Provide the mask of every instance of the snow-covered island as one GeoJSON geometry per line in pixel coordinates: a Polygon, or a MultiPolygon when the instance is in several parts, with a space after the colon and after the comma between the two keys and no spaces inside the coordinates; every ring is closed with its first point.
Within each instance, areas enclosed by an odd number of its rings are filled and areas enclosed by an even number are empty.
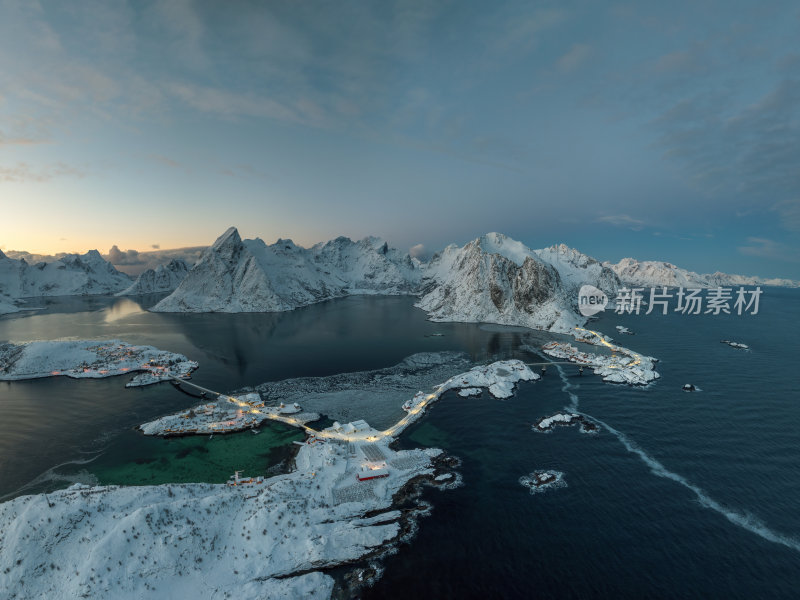
{"type": "Polygon", "coordinates": [[[659,373],[655,371],[655,358],[643,356],[628,349],[614,344],[601,334],[577,327],[573,334],[579,342],[605,346],[613,353],[609,354],[588,353],[581,351],[570,343],[554,341],[549,342],[542,346],[542,351],[550,357],[564,359],[580,365],[592,368],[594,373],[603,377],[604,381],[615,383],[625,383],[631,385],[645,385],[660,377],[659,373]]]}
{"type": "Polygon", "coordinates": [[[198,363],[180,354],[163,351],[151,346],[136,346],[120,340],[66,340],[62,341],[37,341],[20,344],[5,343],[0,345],[0,381],[10,381],[59,376],[74,378],[102,378],[139,372],[126,386],[130,387],[146,385],[163,381],[170,376],[182,378],[187,376],[198,367],[198,363]]]}
{"type": "MultiPolygon", "coordinates": [[[[398,433],[422,416],[427,408],[445,392],[480,387],[501,398],[510,396],[517,381],[533,381],[539,377],[520,361],[513,360],[478,366],[446,380],[431,393],[419,392],[403,406],[406,416],[386,430],[378,431],[362,420],[315,431],[305,427],[309,435],[295,456],[295,471],[272,477],[235,478],[228,484],[175,484],[135,487],[77,485],[46,495],[23,496],[0,505],[0,588],[17,597],[72,598],[76,597],[151,598],[205,597],[268,598],[330,597],[336,586],[360,579],[344,577],[338,584],[329,571],[346,564],[363,574],[362,563],[384,555],[413,532],[416,521],[428,509],[413,491],[421,482],[447,489],[458,484],[458,477],[450,472],[453,464],[439,449],[393,450],[391,445],[398,433]]],[[[286,405],[288,418],[300,418],[293,405],[286,405]]],[[[237,398],[256,403],[256,396],[237,398]]]]}
{"type": "Polygon", "coordinates": [[[749,350],[749,346],[746,344],[729,340],[721,340],[721,343],[726,344],[734,348],[745,350],[749,350]]]}
{"type": "Polygon", "coordinates": [[[570,426],[580,424],[580,431],[584,433],[597,433],[599,429],[596,423],[577,413],[568,413],[558,412],[554,414],[540,419],[531,426],[533,430],[539,432],[550,432],[554,428],[558,426],[570,426]]]}
{"type": "Polygon", "coordinates": [[[559,471],[549,470],[543,470],[541,471],[535,471],[526,476],[520,477],[519,483],[524,487],[528,488],[531,494],[539,493],[551,489],[563,487],[567,486],[563,473],[559,471]]]}
{"type": "Polygon", "coordinates": [[[268,419],[282,421],[292,425],[302,426],[306,423],[318,420],[321,416],[316,413],[302,412],[302,408],[297,403],[267,406],[257,392],[237,396],[229,395],[221,395],[215,400],[178,413],[168,415],[144,424],[139,428],[145,435],[178,436],[199,434],[230,433],[256,428],[268,419]]]}

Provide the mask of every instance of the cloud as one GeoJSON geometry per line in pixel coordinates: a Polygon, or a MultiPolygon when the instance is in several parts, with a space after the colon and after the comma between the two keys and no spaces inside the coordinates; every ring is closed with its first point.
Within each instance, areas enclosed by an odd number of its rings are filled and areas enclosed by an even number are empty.
{"type": "Polygon", "coordinates": [[[137,250],[130,249],[123,252],[119,249],[117,245],[113,245],[109,251],[105,258],[114,265],[123,265],[132,266],[145,264],[137,250]]]}
{"type": "Polygon", "coordinates": [[[794,231],[800,231],[800,198],[787,200],[776,203],[772,208],[772,210],[778,212],[781,218],[781,225],[787,229],[794,231]]]}
{"type": "Polygon", "coordinates": [[[409,248],[408,252],[410,256],[418,259],[423,260],[428,257],[428,253],[424,244],[420,243],[409,248]]]}
{"type": "Polygon", "coordinates": [[[256,178],[265,179],[268,177],[264,173],[250,165],[245,164],[231,166],[218,168],[218,172],[223,175],[230,177],[256,178]]]}
{"type": "Polygon", "coordinates": [[[584,44],[574,44],[570,50],[559,58],[556,62],[556,66],[559,71],[567,73],[573,71],[582,65],[591,55],[592,50],[591,46],[584,44]]]}
{"type": "MultiPolygon", "coordinates": [[[[218,116],[231,118],[244,117],[261,117],[290,122],[305,122],[306,120],[302,110],[288,107],[269,97],[246,92],[231,91],[226,89],[197,85],[185,82],[175,82],[167,86],[167,90],[176,98],[192,108],[201,112],[212,113],[218,116]]],[[[312,116],[319,119],[318,113],[312,116]]]]}
{"type": "Polygon", "coordinates": [[[634,218],[626,214],[619,214],[617,215],[608,215],[599,217],[597,221],[619,227],[624,227],[635,231],[639,231],[645,226],[645,222],[642,220],[634,218]]]}
{"type": "MultiPolygon", "coordinates": [[[[199,246],[164,250],[158,249],[150,251],[138,252],[136,256],[138,261],[134,264],[125,263],[121,264],[115,264],[115,267],[131,276],[137,276],[147,269],[155,269],[158,265],[165,264],[174,259],[179,259],[183,260],[191,267],[199,258],[206,248],[205,246],[199,246]]],[[[128,250],[128,253],[137,251],[128,250]]]]}
{"type": "Polygon", "coordinates": [[[169,167],[178,169],[181,168],[185,168],[183,164],[178,161],[162,155],[156,154],[152,154],[148,156],[153,160],[169,167]]]}
{"type": "Polygon", "coordinates": [[[25,146],[46,143],[45,140],[37,139],[25,136],[12,136],[8,135],[2,131],[0,131],[0,147],[7,146],[25,146]]]}
{"type": "Polygon", "coordinates": [[[800,81],[787,79],[776,83],[772,89],[755,102],[745,106],[734,106],[724,92],[701,92],[687,99],[683,99],[662,113],[653,123],[660,132],[659,146],[664,150],[664,157],[682,164],[695,186],[706,192],[737,198],[750,203],[754,200],[791,201],[777,210],[789,220],[792,216],[792,202],[800,188],[800,171],[797,167],[797,158],[800,153],[800,81]]]}
{"type": "Polygon", "coordinates": [[[790,247],[784,244],[770,239],[757,237],[747,237],[748,246],[740,246],[738,249],[741,254],[773,260],[777,260],[789,262],[800,262],[800,249],[790,247]]]}
{"type": "Polygon", "coordinates": [[[26,163],[20,162],[13,166],[4,166],[0,165],[0,183],[4,182],[9,183],[45,182],[56,178],[65,177],[83,177],[87,174],[79,168],[60,162],[54,164],[38,167],[34,167],[26,163]]]}
{"type": "Polygon", "coordinates": [[[158,244],[152,244],[151,247],[152,249],[156,249],[156,250],[160,249],[160,245],[158,244]]]}
{"type": "Polygon", "coordinates": [[[535,11],[531,14],[513,14],[504,22],[500,28],[492,31],[497,35],[489,42],[489,46],[495,53],[516,53],[528,51],[538,44],[541,34],[546,31],[554,28],[564,22],[568,15],[565,11],[556,9],[543,9],[535,11]]]}
{"type": "Polygon", "coordinates": [[[68,253],[63,252],[53,255],[37,254],[26,251],[8,250],[4,252],[8,258],[18,260],[23,259],[30,264],[33,264],[41,262],[47,262],[45,263],[53,262],[67,255],[68,253]]]}

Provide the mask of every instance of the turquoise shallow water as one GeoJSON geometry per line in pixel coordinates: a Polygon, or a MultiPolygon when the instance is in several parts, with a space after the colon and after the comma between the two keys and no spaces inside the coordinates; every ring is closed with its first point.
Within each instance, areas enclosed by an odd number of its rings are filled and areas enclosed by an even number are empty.
{"type": "MultiPolygon", "coordinates": [[[[435,508],[411,544],[386,561],[386,574],[366,597],[432,597],[471,598],[532,597],[795,598],[800,587],[800,408],[795,370],[800,291],[766,289],[758,316],[604,316],[591,326],[618,338],[619,343],[659,358],[660,381],[646,389],[610,385],[570,367],[548,373],[544,380],[521,385],[515,397],[501,401],[489,397],[463,398],[449,393],[401,438],[401,445],[441,447],[463,459],[464,487],[445,492],[425,491],[435,508]],[[545,434],[531,432],[531,422],[577,401],[578,409],[608,425],[598,436],[586,435],[571,427],[545,434]],[[533,495],[517,481],[522,475],[545,468],[564,472],[567,487],[533,495]],[[722,338],[748,343],[753,351],[744,353],[719,343],[722,338]],[[635,336],[615,336],[615,324],[630,326],[635,336]],[[683,383],[694,383],[701,392],[682,393],[683,383]]],[[[0,319],[0,340],[51,339],[63,336],[116,337],[184,353],[201,363],[196,382],[220,390],[301,375],[321,375],[387,366],[418,350],[464,350],[480,362],[490,357],[527,356],[518,348],[528,340],[519,332],[488,331],[476,325],[428,323],[409,298],[350,298],[280,315],[152,315],[130,300],[95,299],[52,306],[46,314],[0,319]]],[[[187,480],[220,477],[230,459],[232,472],[249,455],[246,469],[264,468],[280,459],[281,430],[228,442],[226,447],[197,449],[203,442],[142,441],[131,429],[138,423],[196,402],[166,386],[125,391],[122,378],[97,381],[49,380],[0,384],[0,495],[14,491],[59,463],[100,455],[87,469],[145,484],[149,475],[182,472],[187,480]],[[197,469],[207,455],[209,470],[197,469]]]]}

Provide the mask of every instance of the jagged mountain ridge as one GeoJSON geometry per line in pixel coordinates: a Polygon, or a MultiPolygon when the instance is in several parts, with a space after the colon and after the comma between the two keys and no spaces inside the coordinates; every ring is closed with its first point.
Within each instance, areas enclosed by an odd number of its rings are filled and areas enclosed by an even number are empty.
{"type": "Polygon", "coordinates": [[[189,266],[183,259],[173,259],[165,264],[159,265],[154,269],[148,269],[141,273],[133,284],[129,287],[121,292],[117,293],[118,296],[136,295],[140,295],[174,291],[187,275],[189,271],[189,266]]]}
{"type": "Polygon", "coordinates": [[[267,246],[261,239],[242,240],[235,228],[230,228],[205,253],[174,292],[151,309],[158,312],[262,312],[283,311],[325,300],[353,294],[407,294],[420,296],[417,306],[427,311],[433,320],[488,322],[564,330],[580,321],[575,310],[574,280],[582,271],[594,283],[605,285],[609,272],[592,259],[575,251],[565,252],[560,260],[570,277],[564,283],[557,269],[522,244],[500,234],[488,234],[460,248],[453,244],[424,264],[390,247],[382,239],[368,238],[356,242],[343,237],[305,249],[286,239],[267,246]]]}
{"type": "Polygon", "coordinates": [[[371,237],[357,242],[342,237],[307,249],[296,245],[290,240],[280,240],[269,246],[259,239],[242,240],[234,227],[227,230],[201,257],[175,291],[151,309],[158,312],[274,312],[286,310],[352,294],[413,294],[422,276],[419,265],[407,256],[389,248],[387,243],[371,237]]]}
{"type": "Polygon", "coordinates": [[[13,300],[33,297],[79,295],[100,295],[113,294],[131,285],[131,278],[116,269],[94,249],[82,255],[70,254],[50,263],[40,262],[31,265],[23,259],[13,259],[0,252],[0,295],[13,300]]]}

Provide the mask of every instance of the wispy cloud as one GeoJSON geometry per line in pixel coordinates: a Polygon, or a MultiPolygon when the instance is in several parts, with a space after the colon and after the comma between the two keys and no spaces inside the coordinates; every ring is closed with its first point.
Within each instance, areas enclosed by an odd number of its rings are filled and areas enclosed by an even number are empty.
{"type": "Polygon", "coordinates": [[[597,219],[598,222],[604,223],[615,226],[627,228],[635,231],[639,231],[645,226],[645,222],[643,220],[632,217],[626,214],[618,214],[616,215],[610,215],[602,216],[597,219]]]}
{"type": "Polygon", "coordinates": [[[31,138],[33,137],[15,136],[10,136],[1,131],[0,132],[0,147],[7,146],[28,146],[46,143],[46,140],[31,138]]]}
{"type": "Polygon", "coordinates": [[[790,262],[800,262],[800,249],[791,247],[771,239],[756,237],[748,237],[746,241],[748,245],[738,247],[740,254],[762,258],[790,262]]]}
{"type": "Polygon", "coordinates": [[[574,44],[571,49],[560,57],[556,62],[556,66],[559,71],[567,73],[574,71],[584,64],[590,57],[592,53],[592,47],[586,44],[574,44]]]}
{"type": "Polygon", "coordinates": [[[85,176],[86,172],[76,167],[60,162],[54,164],[37,167],[32,166],[26,163],[18,163],[13,166],[4,166],[0,165],[0,183],[4,182],[9,183],[42,182],[46,182],[56,178],[65,177],[77,177],[81,178],[85,176]]]}
{"type": "Polygon", "coordinates": [[[800,231],[800,198],[795,198],[797,199],[786,200],[776,203],[771,209],[780,215],[782,226],[792,231],[800,231]]]}
{"type": "Polygon", "coordinates": [[[174,169],[184,169],[187,167],[180,162],[176,160],[166,156],[157,154],[152,154],[148,157],[159,163],[174,169]]]}

